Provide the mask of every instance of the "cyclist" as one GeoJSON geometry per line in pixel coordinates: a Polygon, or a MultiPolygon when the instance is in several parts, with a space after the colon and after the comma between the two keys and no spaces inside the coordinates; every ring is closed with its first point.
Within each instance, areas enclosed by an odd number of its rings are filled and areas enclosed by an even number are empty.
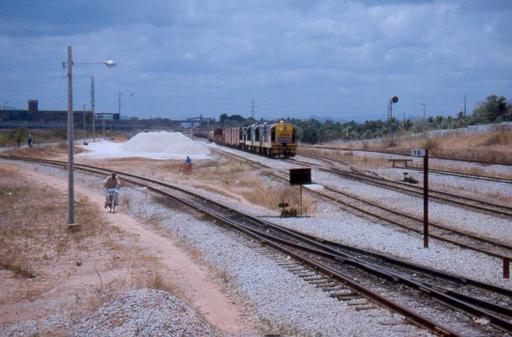
{"type": "Polygon", "coordinates": [[[109,202],[108,198],[109,190],[113,190],[114,196],[114,205],[117,206],[119,201],[119,194],[120,180],[116,173],[117,172],[113,172],[103,180],[103,185],[106,199],[105,200],[105,208],[109,207],[109,202]]]}

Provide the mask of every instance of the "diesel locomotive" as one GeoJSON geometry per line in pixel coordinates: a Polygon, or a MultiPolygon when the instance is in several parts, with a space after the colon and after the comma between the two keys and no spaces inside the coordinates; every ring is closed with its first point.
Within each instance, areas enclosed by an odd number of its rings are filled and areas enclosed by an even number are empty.
{"type": "Polygon", "coordinates": [[[295,157],[297,144],[296,135],[296,129],[292,123],[278,122],[280,123],[269,124],[265,123],[252,125],[247,127],[221,128],[212,129],[208,133],[208,139],[213,142],[220,145],[233,147],[271,157],[295,157]]]}

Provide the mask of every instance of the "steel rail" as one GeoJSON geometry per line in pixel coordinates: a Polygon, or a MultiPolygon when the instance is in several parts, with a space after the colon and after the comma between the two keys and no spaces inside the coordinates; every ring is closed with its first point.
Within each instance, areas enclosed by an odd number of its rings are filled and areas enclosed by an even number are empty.
{"type": "MultiPolygon", "coordinates": [[[[455,176],[468,179],[488,181],[503,183],[508,184],[512,184],[512,179],[503,178],[483,175],[474,174],[470,174],[462,172],[458,172],[446,170],[428,168],[430,172],[437,174],[451,176],[455,176]]],[[[422,167],[412,166],[408,166],[407,169],[417,170],[420,171],[424,169],[422,167]]]]}

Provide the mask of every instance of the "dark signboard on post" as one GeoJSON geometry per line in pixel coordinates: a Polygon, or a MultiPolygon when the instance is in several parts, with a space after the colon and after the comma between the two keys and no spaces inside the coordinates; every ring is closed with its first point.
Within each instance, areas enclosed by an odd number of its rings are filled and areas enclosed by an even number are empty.
{"type": "Polygon", "coordinates": [[[299,185],[310,184],[312,183],[311,176],[311,168],[299,168],[295,169],[290,169],[290,185],[299,185]]]}

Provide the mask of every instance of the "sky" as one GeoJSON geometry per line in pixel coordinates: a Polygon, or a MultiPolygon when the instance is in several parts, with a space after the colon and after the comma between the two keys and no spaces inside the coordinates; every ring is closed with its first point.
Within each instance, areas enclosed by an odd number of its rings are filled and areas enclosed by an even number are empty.
{"type": "Polygon", "coordinates": [[[354,1],[270,0],[198,0],[180,1],[158,0],[0,0],[0,104],[26,109],[28,99],[39,99],[39,109],[67,109],[67,83],[62,63],[67,58],[67,46],[73,46],[74,109],[90,108],[90,77],[95,76],[96,111],[117,112],[120,91],[122,116],[161,117],[175,119],[198,116],[217,117],[223,113],[251,116],[253,98],[255,118],[272,119],[290,117],[303,118],[316,117],[360,121],[387,118],[387,102],[392,95],[400,98],[392,109],[398,118],[420,118],[425,104],[426,115],[454,115],[463,108],[465,94],[469,112],[490,94],[512,97],[512,0],[390,1],[366,0],[354,1]],[[110,59],[117,61],[116,67],[109,69],[100,64],[79,64],[101,62],[110,59]]]}

